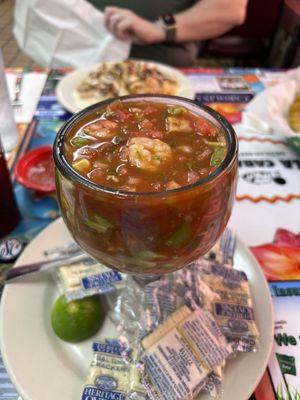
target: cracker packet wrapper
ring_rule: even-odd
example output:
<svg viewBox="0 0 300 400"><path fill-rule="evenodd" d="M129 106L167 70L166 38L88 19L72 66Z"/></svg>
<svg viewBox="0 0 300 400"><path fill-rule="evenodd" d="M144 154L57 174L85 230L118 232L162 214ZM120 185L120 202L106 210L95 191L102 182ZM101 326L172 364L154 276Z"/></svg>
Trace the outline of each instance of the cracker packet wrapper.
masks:
<svg viewBox="0 0 300 400"><path fill-rule="evenodd" d="M204 259L214 262L220 265L226 264L229 268L233 266L233 260L236 242L236 238L230 229L226 228L224 232L221 237L213 247L204 257Z"/></svg>
<svg viewBox="0 0 300 400"><path fill-rule="evenodd" d="M144 297L143 312L141 316L141 331L140 336L143 337L147 334L153 331L157 326L165 321L178 307L178 298L176 292L172 286L172 281L163 277L158 280L153 282L146 285L144 289Z"/></svg>
<svg viewBox="0 0 300 400"><path fill-rule="evenodd" d="M142 381L151 400L186 400L195 399L208 382L208 378L213 370L224 365L226 358L232 354L232 348L208 311L199 308L193 311L185 305L176 311L161 325L157 329L142 340L143 353L141 357L141 361L144 368Z"/></svg>
<svg viewBox="0 0 300 400"><path fill-rule="evenodd" d="M202 281L219 297L207 304L221 330L226 337L232 344L235 352L249 352L257 350L259 338L259 332L255 320L252 297L247 276L243 271L217 265L213 263L202 261L202 263L195 264L191 267L191 271L196 276L201 276Z"/></svg>
<svg viewBox="0 0 300 400"><path fill-rule="evenodd" d="M102 294L107 293L122 287L123 283L123 275L117 271L108 268L92 259L88 259L86 260L69 265L60 267L55 270L55 277L62 292L68 301L79 299L97 294Z"/></svg>
<svg viewBox="0 0 300 400"><path fill-rule="evenodd" d="M93 358L86 381L81 400L145 400L149 399L145 389L141 382L141 378L138 370L133 362L133 351L127 348L117 339L105 339L93 343Z"/></svg>

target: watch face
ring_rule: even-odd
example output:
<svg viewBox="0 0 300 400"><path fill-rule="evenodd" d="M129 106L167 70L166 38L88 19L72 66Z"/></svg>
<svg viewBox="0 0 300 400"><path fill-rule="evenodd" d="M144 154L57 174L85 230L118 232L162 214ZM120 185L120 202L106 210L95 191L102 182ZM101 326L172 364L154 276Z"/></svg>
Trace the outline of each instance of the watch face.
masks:
<svg viewBox="0 0 300 400"><path fill-rule="evenodd" d="M175 23L176 22L174 17L172 13L167 13L162 15L162 18L165 24L168 26L174 25Z"/></svg>

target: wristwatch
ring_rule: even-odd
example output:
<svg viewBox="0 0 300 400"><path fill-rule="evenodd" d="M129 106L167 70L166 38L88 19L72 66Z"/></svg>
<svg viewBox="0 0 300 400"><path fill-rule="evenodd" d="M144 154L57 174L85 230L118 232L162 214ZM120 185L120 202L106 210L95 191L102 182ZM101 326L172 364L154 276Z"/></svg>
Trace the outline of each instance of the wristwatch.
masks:
<svg viewBox="0 0 300 400"><path fill-rule="evenodd" d="M162 27L165 33L166 37L165 41L170 43L175 41L176 33L176 21L173 14L171 13L165 13L160 16L158 21Z"/></svg>

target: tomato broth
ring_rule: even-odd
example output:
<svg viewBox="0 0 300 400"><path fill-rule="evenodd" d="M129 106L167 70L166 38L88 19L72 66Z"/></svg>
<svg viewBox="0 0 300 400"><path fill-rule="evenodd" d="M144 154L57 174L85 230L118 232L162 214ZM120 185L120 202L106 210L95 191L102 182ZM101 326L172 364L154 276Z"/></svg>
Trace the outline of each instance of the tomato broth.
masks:
<svg viewBox="0 0 300 400"><path fill-rule="evenodd" d="M211 174L222 163L227 151L227 145L223 129L215 126L205 118L197 116L183 106L174 106L166 104L142 102L125 102L116 101L101 110L97 119L84 125L77 131L71 132L66 141L65 147L67 159L72 167L80 174L94 183L128 191L151 192L174 189L191 184Z"/></svg>

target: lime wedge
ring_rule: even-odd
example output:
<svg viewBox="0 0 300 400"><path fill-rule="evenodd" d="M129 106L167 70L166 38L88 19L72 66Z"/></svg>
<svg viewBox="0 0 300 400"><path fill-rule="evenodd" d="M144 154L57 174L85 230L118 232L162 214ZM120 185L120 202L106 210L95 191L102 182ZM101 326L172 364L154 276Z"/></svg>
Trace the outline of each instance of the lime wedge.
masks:
<svg viewBox="0 0 300 400"><path fill-rule="evenodd" d="M57 336L61 339L68 342L78 342L87 339L97 332L102 324L104 319L104 315L99 296L93 296L68 302L64 296L60 296L56 301L52 309L51 316L52 327Z"/></svg>

